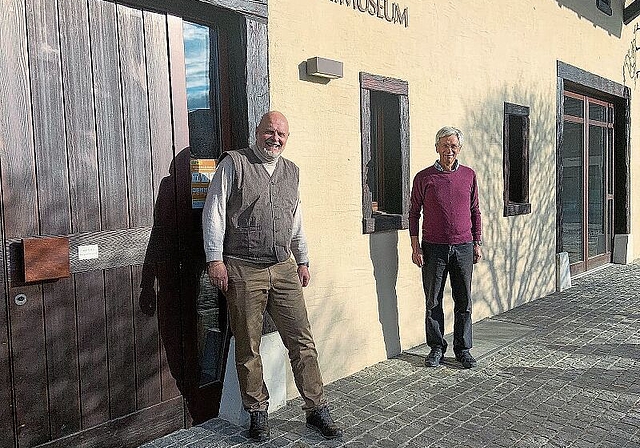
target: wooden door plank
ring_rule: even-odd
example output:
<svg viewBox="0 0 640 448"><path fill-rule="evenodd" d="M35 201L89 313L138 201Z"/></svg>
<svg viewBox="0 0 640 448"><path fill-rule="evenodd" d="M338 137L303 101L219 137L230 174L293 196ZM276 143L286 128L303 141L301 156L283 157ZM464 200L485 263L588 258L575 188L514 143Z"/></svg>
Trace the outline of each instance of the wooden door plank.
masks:
<svg viewBox="0 0 640 448"><path fill-rule="evenodd" d="M127 183L129 195L129 219L131 228L152 225L153 197L153 191L151 169L149 114L147 92L147 77L145 61L144 34L142 15L142 11L119 5L117 9L120 62L121 68L124 128L127 168Z"/></svg>
<svg viewBox="0 0 640 448"><path fill-rule="evenodd" d="M179 429L183 427L183 400L179 397L128 415L118 419L111 420L101 425L90 428L85 431L39 446L38 448L112 448L137 447Z"/></svg>
<svg viewBox="0 0 640 448"><path fill-rule="evenodd" d="M60 35L61 43L68 159L70 176L70 196L73 232L80 232L100 230L100 218L97 156L92 82L88 8L86 0L66 0L58 4L60 19Z"/></svg>
<svg viewBox="0 0 640 448"><path fill-rule="evenodd" d="M13 448L15 444L15 434L13 424L13 402L12 393L13 385L11 379L11 357L9 334L8 310L7 279L5 275L6 255L4 244L4 226L0 225L0 239L3 243L0 252L0 262L3 267L0 271L0 434L4 435L0 440L0 448ZM4 10L0 12L0 34L6 37L11 30L7 30L7 22ZM5 115L5 93L0 86L0 115ZM0 169L0 198L3 198L2 185L2 173ZM0 224L2 223L1 218L5 211L0 203ZM0 73L7 73L2 71L5 64L0 60ZM4 139L4 131L0 129L0 139ZM4 51L4 44L0 41L0 51ZM2 166L2 155L0 151L0 166Z"/></svg>
<svg viewBox="0 0 640 448"><path fill-rule="evenodd" d="M181 310L179 284L180 283L179 268L174 261L156 264L157 290L157 309L161 338L162 402L180 395L179 387L183 384L184 359L183 355L182 342Z"/></svg>
<svg viewBox="0 0 640 448"><path fill-rule="evenodd" d="M34 151L27 49L25 44L26 40L25 9L24 0L12 0L4 2L0 12L2 35L0 42L0 65L2 80L0 84L0 93L3 100L0 104L0 134L3 143L0 147L3 176L3 201L5 209L12 211L4 215L6 234L7 238L38 234L39 227L35 189L35 166L33 158Z"/></svg>
<svg viewBox="0 0 640 448"><path fill-rule="evenodd" d="M136 410L136 373L134 345L135 343L133 321L133 306L131 292L131 269L126 267L106 270L104 273L105 277L105 300L107 323L107 346L109 363L110 419L118 418L130 414Z"/></svg>
<svg viewBox="0 0 640 448"><path fill-rule="evenodd" d="M0 142L0 162L2 166L2 202L4 209L5 237L20 237L37 234L39 229L37 206L31 100L27 46L26 11L24 0L10 0L4 2L0 11L0 50L4 56L0 60ZM12 426L13 416L5 420L2 425L17 441L24 446L36 445L49 440L49 422L47 411L46 373L43 361L44 347L44 329L42 325L42 295L38 286L9 287L9 319L11 323L10 334L15 400L4 402L13 405L18 430L14 434ZM27 302L20 307L12 299L19 294L26 294Z"/></svg>
<svg viewBox="0 0 640 448"><path fill-rule="evenodd" d="M129 227L124 140L124 125L122 119L122 105L118 45L116 10L114 3L97 0L89 0L89 14L95 106L100 193L100 212L102 230L118 230ZM106 382L108 386L109 408L108 419L128 414L135 409L134 362L132 358L133 335L132 324L120 322L130 309L130 271L127 267L105 270L104 275L105 306L101 309L105 317L107 358L108 371L107 378L102 377L94 390L100 404L95 407L95 417L89 417L88 422L104 418L104 402L100 397ZM94 383L83 383L83 390L93 390ZM102 362L99 358L87 360L87 367L93 363ZM99 321L99 317L94 314L92 320ZM125 310L120 316L119 309Z"/></svg>
<svg viewBox="0 0 640 448"><path fill-rule="evenodd" d="M18 446L34 446L50 440L49 424L47 380L46 364L44 360L45 346L45 332L43 324L43 301L41 285L32 286L17 286L9 288L13 375L13 379L15 394L15 415L17 427ZM22 294L26 302L22 305L16 305L14 298L18 298Z"/></svg>
<svg viewBox="0 0 640 448"><path fill-rule="evenodd" d="M77 341L74 287L72 278L65 278L56 281L43 283L46 345L47 351L46 361L48 378L50 425L51 429L51 439L56 439L79 431L81 427Z"/></svg>
<svg viewBox="0 0 640 448"><path fill-rule="evenodd" d="M78 343L82 424L83 429L92 427L109 421L109 384L107 354L107 342L104 295L104 283L102 271L92 271L75 275L75 290L77 306Z"/></svg>
<svg viewBox="0 0 640 448"><path fill-rule="evenodd" d="M142 271L141 265L132 267L135 303L134 308L135 345L136 363L136 379L137 409L141 409L161 402L161 391L160 350L158 334L158 325L155 302L155 293L153 289L143 291L141 287Z"/></svg>
<svg viewBox="0 0 640 448"><path fill-rule="evenodd" d="M176 14L184 14L197 17L204 13L212 14L212 10L211 6L219 8L219 11L232 10L244 15L253 17L264 22L268 16L268 0L199 0L192 2L177 2L174 0L125 0L121 2L141 7L158 10L165 10L172 11Z"/></svg>
<svg viewBox="0 0 640 448"><path fill-rule="evenodd" d="M146 54L146 60L148 76L148 88L150 131L153 171L154 199L158 200L158 192L162 179L170 174L171 165L173 161L173 139L171 117L171 98L169 74L170 69L168 55L166 15L144 12L144 31ZM164 200L169 198L160 198Z"/></svg>
<svg viewBox="0 0 640 448"><path fill-rule="evenodd" d="M7 287L5 273L3 268L0 272L0 434L4 434L0 439L0 448L13 448L15 444L13 422L11 368L10 361L8 315L6 288ZM0 250L0 265L5 266L5 260L6 258L4 250ZM4 241L4 231L0 225L0 241ZM2 25L2 20L0 17L0 33L4 32ZM4 212L1 202L0 203L0 217ZM2 196L1 191L1 181L0 184L0 197ZM0 114L2 110L0 106Z"/></svg>
<svg viewBox="0 0 640 448"><path fill-rule="evenodd" d="M14 436L13 417L11 372L9 342L9 330L7 316L7 300L4 270L0 274L0 433L4 434L0 439L0 448L6 448L13 447L15 443ZM0 250L0 263L4 263L4 253ZM4 234L0 228L0 239Z"/></svg>
<svg viewBox="0 0 640 448"><path fill-rule="evenodd" d="M40 223L40 233L57 235L69 233L71 228L65 123L58 13L56 3L44 0L28 0L27 5L27 30L29 47L36 168L37 172L38 208ZM54 439L78 431L81 427L75 321L75 303L72 279L62 279L51 283L44 283L42 287L45 334L45 349L40 356L39 362L46 359L47 376L39 379L33 378L30 382L43 381L47 384L50 437Z"/></svg>
<svg viewBox="0 0 640 448"><path fill-rule="evenodd" d="M98 199L98 172L92 82L87 3L79 0L70 0L58 4L61 54L64 96L64 111L67 141L66 145L70 184L66 190L70 202L71 226L74 232L100 230L100 211ZM78 350L76 307L72 279L45 288L45 326L47 330L47 347L51 403L51 437L55 439L78 431L87 424L82 421L82 413L79 354L88 355ZM92 298L102 304L102 293ZM49 294L57 291L59 295L55 297ZM72 340L75 346L71 347Z"/></svg>
<svg viewBox="0 0 640 448"><path fill-rule="evenodd" d="M172 126L171 95L167 16L145 13L145 34L147 53L147 70L152 74L149 78L149 116L151 124L151 145L153 156L153 183L155 204L154 208L153 231L154 238L149 241L148 253L157 255L145 258L145 264L152 262L154 267L153 271L156 287L156 304L159 326L158 331L161 337L160 352L161 400L170 399L180 395L167 358L167 349L171 352L172 360L181 359L181 351L176 352L175 345L180 340L170 340L162 335L163 328L159 325L165 301L179 303L178 289L174 287L178 281L177 277L170 278L164 273L168 270L172 272L177 265L177 257L168 255L177 253L178 248L176 232L175 185L173 161L174 151ZM142 282L148 282L144 275L149 270L144 268ZM172 329L165 328L168 334L174 335ZM174 322L179 331L179 323Z"/></svg>
<svg viewBox="0 0 640 448"><path fill-rule="evenodd" d="M94 83L95 111L99 171L101 218L102 230L115 230L128 227L128 203L126 183L126 169L123 132L121 92L116 15L116 9L113 3L100 0L89 0L89 11L92 63Z"/></svg>
<svg viewBox="0 0 640 448"><path fill-rule="evenodd" d="M70 233L70 211L64 115L64 104L62 90L62 75L58 29L57 9L55 2L43 0L27 0L27 28L29 48L36 169L38 174L37 185L40 232L44 234L60 235Z"/></svg>
<svg viewBox="0 0 640 448"><path fill-rule="evenodd" d="M133 285L140 285L140 305L136 320L136 347L138 363L138 378L142 378L144 370L148 374L155 369L159 382L150 382L154 387L157 383L161 389L139 388L143 385L139 381L138 406L141 406L141 397L158 394L156 400L163 400L163 384L162 377L166 378L169 369L161 348L160 333L158 322L156 290L152 295L154 299L153 319L148 318L152 310L143 306L150 303L144 299L149 298L151 289L144 285L163 287L160 283L162 279L157 276L158 257L153 254L175 253L177 246L171 243L176 239L171 237L175 232L175 189L165 189L166 179L171 179L171 172L173 161L173 135L171 125L171 94L169 82L169 58L167 42L167 23L165 15L146 12L143 15L147 67L150 132L153 175L153 184L155 205L154 210L153 235L162 237L150 239L143 268L139 271L140 282ZM155 348L151 343L152 335L156 335ZM167 382L167 387L176 386L174 382ZM140 362L145 359L149 361L145 365ZM147 332L147 338L143 337L143 331ZM175 393L170 393L169 397L175 397ZM140 341L148 341L143 346Z"/></svg>
<svg viewBox="0 0 640 448"><path fill-rule="evenodd" d="M127 155L127 181L130 199L129 204L130 222L133 227L152 225L153 205L153 186L151 144L151 131L149 121L149 108L154 106L149 103L148 93L145 45L145 30L142 11L122 6L117 6L123 95L126 151ZM160 398L160 364L157 323L155 312L151 315L150 309L139 306L140 302L136 300L137 306L133 307L135 335L137 396L137 410L159 402ZM137 267L132 267L134 297L140 297L141 269ZM151 73L152 78L157 73Z"/></svg>

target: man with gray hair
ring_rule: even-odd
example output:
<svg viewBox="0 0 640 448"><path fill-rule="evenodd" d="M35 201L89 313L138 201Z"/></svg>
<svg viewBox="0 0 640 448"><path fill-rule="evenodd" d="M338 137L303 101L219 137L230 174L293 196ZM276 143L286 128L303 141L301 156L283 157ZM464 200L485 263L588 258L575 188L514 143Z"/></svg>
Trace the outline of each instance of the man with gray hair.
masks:
<svg viewBox="0 0 640 448"><path fill-rule="evenodd" d="M412 249L412 262L422 268L422 278L426 301L426 340L431 350L425 361L426 367L438 367L443 360L448 345L444 337L444 315L442 303L444 287L449 274L454 304L454 322L453 351L456 359L467 369L476 366L476 361L470 352L472 346L471 289L473 267L482 257L481 215L479 205L476 173L471 168L461 165L457 159L463 145L463 134L458 128L444 127L436 133L435 147L439 157L434 164L416 174L411 193L411 205L409 213L409 227ZM422 237L420 242L418 234L421 214L422 218Z"/></svg>

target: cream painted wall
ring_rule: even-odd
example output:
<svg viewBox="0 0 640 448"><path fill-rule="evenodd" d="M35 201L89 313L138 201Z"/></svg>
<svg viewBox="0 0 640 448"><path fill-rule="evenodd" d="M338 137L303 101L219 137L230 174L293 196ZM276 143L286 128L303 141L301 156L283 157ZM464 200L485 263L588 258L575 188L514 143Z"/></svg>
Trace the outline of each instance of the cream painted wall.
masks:
<svg viewBox="0 0 640 448"><path fill-rule="evenodd" d="M632 247L628 249L631 254L627 259L640 261L640 209L637 198L640 193L640 137L638 133L640 129L637 125L640 112L640 53L636 50L640 45L640 18L638 18L624 28L621 39L621 43L624 59L622 66L622 79L621 83L629 87L631 91L631 151L630 158L631 162L630 173L630 204Z"/></svg>
<svg viewBox="0 0 640 448"><path fill-rule="evenodd" d="M475 168L479 177L484 227L484 259L474 272L474 322L555 291L556 69L557 59L622 84L623 62L633 36L633 24L621 29L609 23L620 22L621 10L603 22L608 31L587 19L602 16L596 9L577 11L562 5L582 2L548 0L479 2L475 0L397 0L402 8L409 7L409 27L405 28L328 0L269 0L269 69L272 107L288 115L291 133L286 155L301 167L301 187L306 230L310 248L312 281L305 293L326 382L338 379L424 341L424 302L419 269L411 263L409 231L362 235L359 71L408 80L410 109L411 176L435 160L434 133L443 125L459 126L466 134L466 143L460 155L461 162ZM532 214L506 218L502 216L502 133L504 101L531 107L530 187ZM317 84L300 78L301 63L314 55L344 62L344 78ZM639 142L633 139L633 193L640 194ZM640 115L640 105L632 82L633 115ZM452 307L450 296L444 297L450 332ZM640 229L640 212L633 207L633 229ZM640 258L640 234L635 238L634 255Z"/></svg>
<svg viewBox="0 0 640 448"><path fill-rule="evenodd" d="M635 20L625 27L621 40L625 53L623 68L623 84L630 87L631 91L631 158L630 181L631 185L630 202L631 226L632 238L630 251L632 255L627 258L640 262L640 209L637 198L640 193L640 138L637 134L640 130L637 125L638 119L636 118L640 112L640 62L640 52L634 49L640 47L640 17ZM631 4L633 0L625 0L625 6Z"/></svg>

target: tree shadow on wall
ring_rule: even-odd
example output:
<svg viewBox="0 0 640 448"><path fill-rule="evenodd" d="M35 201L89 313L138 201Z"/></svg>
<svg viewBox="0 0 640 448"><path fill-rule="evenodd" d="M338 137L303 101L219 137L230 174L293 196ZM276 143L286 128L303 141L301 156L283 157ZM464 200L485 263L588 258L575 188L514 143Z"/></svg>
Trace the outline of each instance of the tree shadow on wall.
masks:
<svg viewBox="0 0 640 448"><path fill-rule="evenodd" d="M541 94L505 87L488 94L483 101L474 103L467 111L463 129L468 138L466 144L472 166L478 174L483 225L484 259L476 268L474 276L483 275L488 271L489 279L481 277L473 280L485 284L481 291L488 291L486 296L474 295L474 302L486 305L490 315L495 315L536 298L531 295L546 292L546 285L555 284L555 271L548 268L555 263L556 167L555 155L556 117L555 97L545 97ZM529 177L531 213L519 216L504 217L503 180L502 176L503 156L503 114L505 101L529 107L530 117Z"/></svg>

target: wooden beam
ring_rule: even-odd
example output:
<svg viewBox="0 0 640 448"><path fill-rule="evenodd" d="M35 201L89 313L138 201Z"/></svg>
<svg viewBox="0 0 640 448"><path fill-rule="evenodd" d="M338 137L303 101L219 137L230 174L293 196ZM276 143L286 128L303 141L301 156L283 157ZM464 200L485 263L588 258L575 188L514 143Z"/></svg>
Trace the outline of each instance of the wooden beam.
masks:
<svg viewBox="0 0 640 448"><path fill-rule="evenodd" d="M633 20L640 15L640 0L636 0L624 8L623 15L623 21L625 25L629 24Z"/></svg>
<svg viewBox="0 0 640 448"><path fill-rule="evenodd" d="M181 0L177 1L173 0L123 0L118 3L120 3L153 11L164 12L183 16L183 18L196 21L209 14L211 6L230 11L233 11L263 22L267 21L268 13L267 0L193 0L189 1Z"/></svg>

